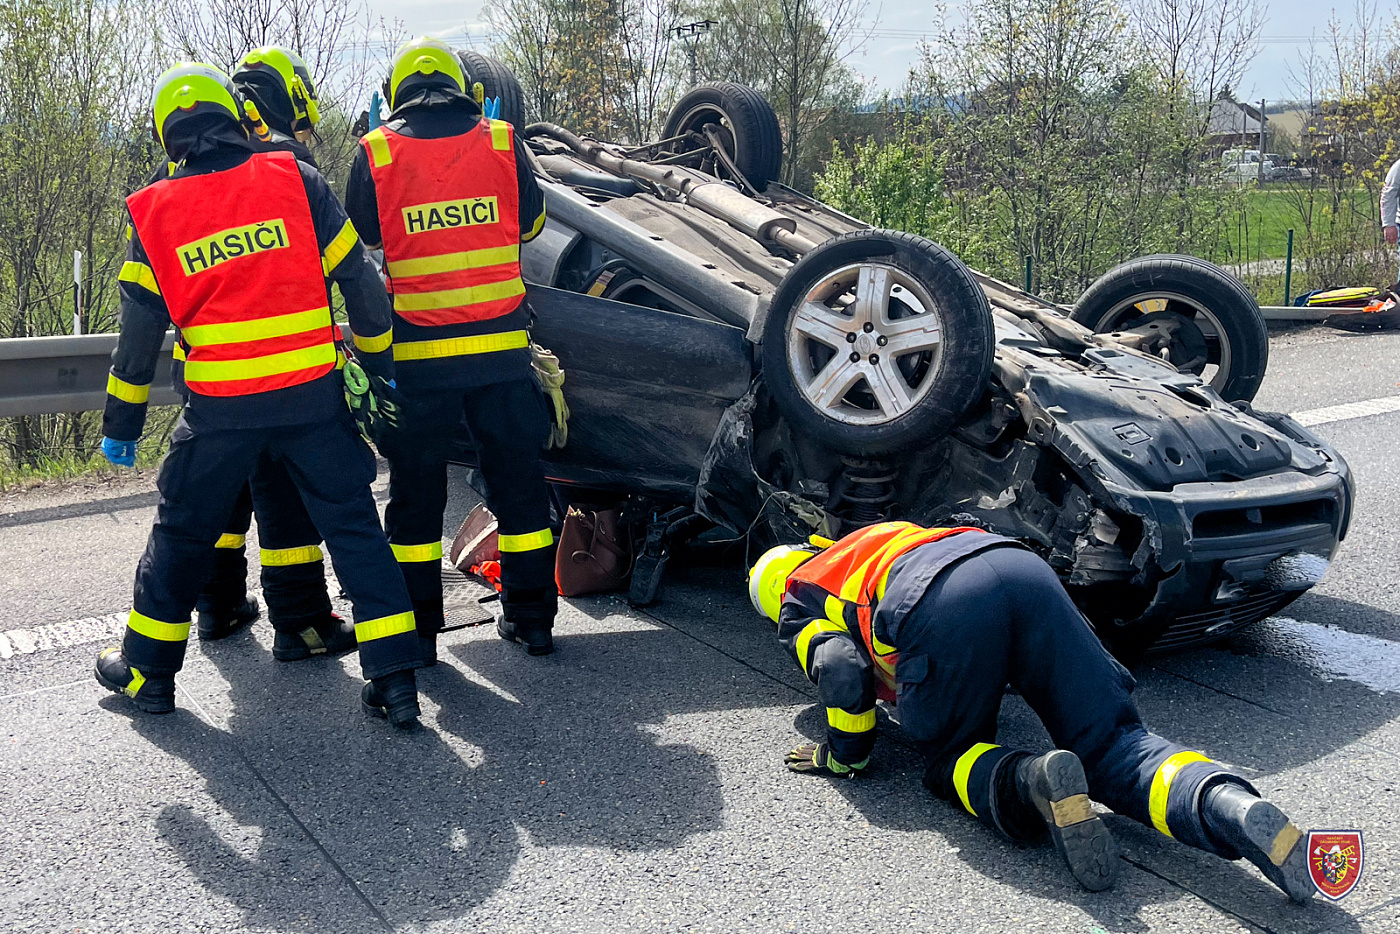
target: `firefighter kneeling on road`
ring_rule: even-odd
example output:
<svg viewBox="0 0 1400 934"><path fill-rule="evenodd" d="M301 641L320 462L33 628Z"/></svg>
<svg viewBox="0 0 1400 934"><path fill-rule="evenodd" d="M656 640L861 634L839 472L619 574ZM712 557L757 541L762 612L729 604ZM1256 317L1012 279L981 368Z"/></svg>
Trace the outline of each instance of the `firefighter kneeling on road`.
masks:
<svg viewBox="0 0 1400 934"><path fill-rule="evenodd" d="M102 652L95 667L98 681L152 714L174 710L175 673L182 667L192 611L225 522L254 465L266 452L281 460L298 489L353 603L365 686L361 699L368 710L407 727L420 715L413 669L421 667L411 603L379 521L370 486L375 474L373 455L353 428L337 363L336 331L328 306L327 278L339 283L353 332L383 342L379 352L360 355L364 368L391 382L390 313L385 293L343 211L320 174L287 152L256 152L241 125L235 89L227 75L207 65L183 62L160 76L154 93L154 129L177 168L126 199L133 226L122 284L121 330L109 381L102 450L116 464L130 464L145 420L149 387L168 323L176 324L189 351L184 374L190 395L160 472L157 517L137 571L133 604L122 646Z"/></svg>
<svg viewBox="0 0 1400 934"><path fill-rule="evenodd" d="M532 375L525 288L520 273L520 243L535 236L544 224L544 199L510 123L486 118L474 97L467 94L464 73L455 52L437 40L417 39L397 50L384 91L392 111L387 123L363 136L347 185L346 209L368 246L382 245L394 312L393 351L409 427L377 442L390 464L390 499L384 522L414 603L425 663L436 662L436 635L443 629L442 522L447 499L446 466L456 430L464 418L476 447L488 507L497 516L502 560L501 637L523 643L532 656L550 653L557 600L549 503L541 455L551 427L543 396ZM378 342L359 343L364 350L380 350Z"/></svg>
<svg viewBox="0 0 1400 934"><path fill-rule="evenodd" d="M353 626L333 612L327 589L320 536L283 462L265 451L240 495L216 545L211 571L197 602L197 633L203 642L226 638L257 617L257 601L247 595L245 543L253 514L257 515L263 595L274 631L273 658L284 662L349 651L357 647ZM288 49L268 45L246 54L231 78L241 98L245 127L255 151L286 151L313 168L318 165L302 141L309 139L319 116L314 85L304 61ZM180 395L189 398L184 381L185 342L176 342L171 379ZM141 267L131 263L120 277L126 288L141 288L136 273ZM177 164L164 161L150 181L169 176Z"/></svg>
<svg viewBox="0 0 1400 934"><path fill-rule="evenodd" d="M1247 858L1294 901L1306 902L1314 890L1307 869L1306 836L1248 782L1206 758L1147 731L1131 698L1133 677L1107 653L1048 565L1012 540L971 528L925 528L904 522L888 522L861 529L828 546L777 547L766 552L749 574L753 606L778 624L779 637L818 689L829 722L825 742L801 746L786 756L794 771L853 775L867 765L875 741L877 696L895 703L901 728L927 760L923 784L938 797L958 803L981 822L1015 842L1050 837L1076 879L1087 889L1099 891L1113 884L1120 860L1112 836L1089 803L1089 797L1186 844L1230 859ZM995 744L998 712L1006 685L1016 688L1043 722L1058 749L1039 755Z"/></svg>

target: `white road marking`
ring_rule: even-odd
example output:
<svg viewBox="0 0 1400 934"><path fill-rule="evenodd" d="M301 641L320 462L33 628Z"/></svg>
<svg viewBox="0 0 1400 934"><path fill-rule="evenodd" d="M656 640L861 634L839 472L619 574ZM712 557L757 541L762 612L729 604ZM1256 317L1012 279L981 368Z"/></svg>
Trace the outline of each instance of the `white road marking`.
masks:
<svg viewBox="0 0 1400 934"><path fill-rule="evenodd" d="M1310 427L1333 422L1389 413L1400 411L1400 396L1391 396L1357 402L1335 405L1293 413L1292 417L1303 426Z"/></svg>
<svg viewBox="0 0 1400 934"><path fill-rule="evenodd" d="M0 633L0 659L8 659L16 655L26 655L45 650L77 646L109 640L123 633L128 613L122 612L98 617L92 617L41 626L33 629L13 629Z"/></svg>

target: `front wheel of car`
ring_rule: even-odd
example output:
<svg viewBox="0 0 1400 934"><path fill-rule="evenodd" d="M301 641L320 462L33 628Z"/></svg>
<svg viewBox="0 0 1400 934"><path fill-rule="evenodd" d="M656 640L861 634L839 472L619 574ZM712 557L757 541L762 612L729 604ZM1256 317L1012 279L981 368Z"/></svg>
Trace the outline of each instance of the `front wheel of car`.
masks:
<svg viewBox="0 0 1400 934"><path fill-rule="evenodd" d="M1184 255L1151 255L1119 264L1093 283L1074 306L1071 318L1096 332L1109 333L1157 327L1169 327L1172 337L1162 350L1165 358L1180 370L1198 375L1228 401L1253 400L1264 378L1268 356L1267 326L1255 298L1237 278L1212 263Z"/></svg>
<svg viewBox="0 0 1400 934"><path fill-rule="evenodd" d="M523 92L517 79L508 66L496 59L473 50L463 50L457 53L466 73L469 92L473 83L482 83L485 98L498 98L500 102L499 118L512 124L519 133L526 124L526 118Z"/></svg>
<svg viewBox="0 0 1400 934"><path fill-rule="evenodd" d="M779 286L765 321L761 353L764 378L780 410L795 430L843 454L870 457L912 450L946 433L986 393L994 351L994 327L987 297L965 265L948 250L922 237L884 230L862 230L830 239L798 260Z"/></svg>
<svg viewBox="0 0 1400 934"><path fill-rule="evenodd" d="M663 129L663 138L677 140L669 145L671 152L678 154L711 146L710 140L717 142L747 181L760 191L779 176L783 153L783 137L775 112L766 99L753 88L734 82L718 82L694 87L683 96L670 111ZM714 170L722 177L729 177L729 171L721 165Z"/></svg>

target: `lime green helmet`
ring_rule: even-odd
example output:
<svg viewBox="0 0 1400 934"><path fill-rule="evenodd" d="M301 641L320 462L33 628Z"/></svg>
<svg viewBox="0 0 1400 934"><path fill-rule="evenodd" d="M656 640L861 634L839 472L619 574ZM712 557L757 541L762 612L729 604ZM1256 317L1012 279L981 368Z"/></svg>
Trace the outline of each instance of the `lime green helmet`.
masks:
<svg viewBox="0 0 1400 934"><path fill-rule="evenodd" d="M264 107L282 111L292 131L308 130L320 121L319 106L315 84L303 59L293 51L280 46L263 46L248 53L239 63L232 77L236 86L248 96L257 96ZM274 90L276 100L270 100L266 90Z"/></svg>
<svg viewBox="0 0 1400 934"><path fill-rule="evenodd" d="M156 82L152 103L155 135L164 147L171 127L191 117L207 114L226 116L236 124L241 120L236 91L230 77L219 69L205 63L193 62L180 62L163 73Z"/></svg>
<svg viewBox="0 0 1400 934"><path fill-rule="evenodd" d="M453 86L465 94L466 88L465 76L459 59L450 47L441 41L427 37L420 37L404 44L395 53L390 75L385 90L391 111L398 105L400 88L407 80L414 84L420 83L413 79L424 78L433 79L434 83Z"/></svg>

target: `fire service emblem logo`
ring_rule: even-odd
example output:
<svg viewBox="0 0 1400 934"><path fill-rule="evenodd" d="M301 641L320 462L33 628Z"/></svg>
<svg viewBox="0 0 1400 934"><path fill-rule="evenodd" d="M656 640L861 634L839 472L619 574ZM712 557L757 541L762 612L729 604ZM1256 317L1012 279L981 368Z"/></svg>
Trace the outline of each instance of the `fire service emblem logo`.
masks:
<svg viewBox="0 0 1400 934"><path fill-rule="evenodd" d="M1308 865L1311 878L1319 893L1331 900L1339 900L1351 892L1359 880L1363 867L1363 842L1361 831L1314 831L1308 833Z"/></svg>

